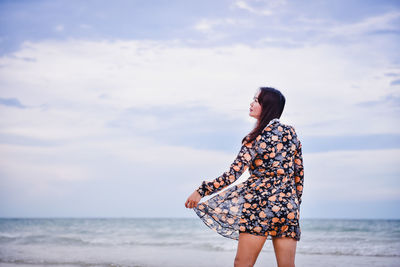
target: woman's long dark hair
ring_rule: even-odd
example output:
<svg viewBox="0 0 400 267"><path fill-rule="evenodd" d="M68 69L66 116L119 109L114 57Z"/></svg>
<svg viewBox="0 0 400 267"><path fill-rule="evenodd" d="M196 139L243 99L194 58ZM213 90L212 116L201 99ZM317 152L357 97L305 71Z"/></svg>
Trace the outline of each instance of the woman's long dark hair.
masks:
<svg viewBox="0 0 400 267"><path fill-rule="evenodd" d="M268 87L259 87L260 93L258 97L258 101L261 106L261 113L260 117L257 121L256 125L252 131L248 135L243 138L242 143L252 142L258 135L262 133L263 130L272 119L276 118L280 118L285 106L285 98L282 93L278 90L274 88Z"/></svg>

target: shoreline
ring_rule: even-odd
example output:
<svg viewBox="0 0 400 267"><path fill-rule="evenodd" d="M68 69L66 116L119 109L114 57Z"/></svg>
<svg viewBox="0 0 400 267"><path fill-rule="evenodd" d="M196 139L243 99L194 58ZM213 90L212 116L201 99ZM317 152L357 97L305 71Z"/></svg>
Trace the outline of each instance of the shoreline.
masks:
<svg viewBox="0 0 400 267"><path fill-rule="evenodd" d="M0 256L1 266L8 267L43 266L57 265L61 267L94 266L106 266L110 267L115 266L158 267L202 267L206 266L213 267L220 267L233 266L236 251L206 251L199 249L188 248L154 247L145 246L105 248L84 246L79 248L75 247L59 247L55 249L48 248L47 252L57 256L62 249L65 255L74 255L61 260L56 257L49 257L44 262L40 252L34 249L30 251L29 255L25 255L23 260L19 260L15 263ZM358 266L398 266L400 257L372 256L328 255L308 254L296 253L295 263L297 267L320 267L322 262L324 262L324 267ZM258 258L255 267L270 266L276 266L275 254L270 251L264 251L271 248L272 244L266 244Z"/></svg>

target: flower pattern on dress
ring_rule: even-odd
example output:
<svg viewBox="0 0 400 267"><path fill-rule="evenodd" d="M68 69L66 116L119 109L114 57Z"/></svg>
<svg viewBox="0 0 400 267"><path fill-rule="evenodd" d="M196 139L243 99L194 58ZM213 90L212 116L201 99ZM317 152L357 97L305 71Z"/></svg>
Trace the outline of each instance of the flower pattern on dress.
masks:
<svg viewBox="0 0 400 267"><path fill-rule="evenodd" d="M303 189L304 175L302 152L302 146L293 126L283 124L276 118L269 122L262 132L250 143L243 143L237 156L228 170L212 181L203 181L197 190L202 197L217 193L237 180L247 168L251 176L247 180L217 194L206 201L200 203L193 209L196 213L208 227L225 237L238 240L240 232L246 232L254 235L265 236L269 239L285 236L300 240L301 232L299 223L300 213L300 207Z"/></svg>

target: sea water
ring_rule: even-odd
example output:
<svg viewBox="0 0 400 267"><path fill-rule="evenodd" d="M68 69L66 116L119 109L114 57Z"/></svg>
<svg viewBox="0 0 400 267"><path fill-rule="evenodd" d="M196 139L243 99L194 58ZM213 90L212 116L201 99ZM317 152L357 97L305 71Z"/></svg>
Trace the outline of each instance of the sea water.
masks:
<svg viewBox="0 0 400 267"><path fill-rule="evenodd" d="M0 222L0 266L168 266L232 266L237 247L237 241L223 237L210 229L198 218L91 218L21 218L17 219L3 218ZM302 233L296 249L296 266L400 266L400 220L364 220L342 219L301 219L300 224ZM255 266L276 266L272 241L267 240Z"/></svg>

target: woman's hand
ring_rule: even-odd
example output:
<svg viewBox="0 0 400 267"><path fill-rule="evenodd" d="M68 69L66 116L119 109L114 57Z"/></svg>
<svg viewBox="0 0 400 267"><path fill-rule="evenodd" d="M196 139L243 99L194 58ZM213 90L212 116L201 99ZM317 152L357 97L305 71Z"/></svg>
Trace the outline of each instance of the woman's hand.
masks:
<svg viewBox="0 0 400 267"><path fill-rule="evenodd" d="M193 208L197 206L199 201L201 200L201 197L199 193L195 190L188 198L185 204L185 207L188 208Z"/></svg>

